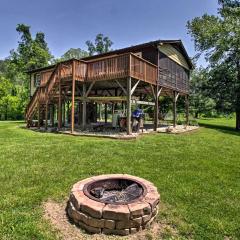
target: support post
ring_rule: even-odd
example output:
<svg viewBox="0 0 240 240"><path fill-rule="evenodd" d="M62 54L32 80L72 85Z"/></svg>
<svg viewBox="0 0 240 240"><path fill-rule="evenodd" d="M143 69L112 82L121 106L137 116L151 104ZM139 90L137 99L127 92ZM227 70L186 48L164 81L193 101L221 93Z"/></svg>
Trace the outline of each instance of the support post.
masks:
<svg viewBox="0 0 240 240"><path fill-rule="evenodd" d="M62 105L63 109L63 126L66 126L66 119L65 121L66 117L65 105L65 101L64 100Z"/></svg>
<svg viewBox="0 0 240 240"><path fill-rule="evenodd" d="M68 99L67 104L67 123L70 124L70 103Z"/></svg>
<svg viewBox="0 0 240 240"><path fill-rule="evenodd" d="M59 131L62 127L62 89L60 75L59 77L59 97L58 101L59 99L58 104L58 129Z"/></svg>
<svg viewBox="0 0 240 240"><path fill-rule="evenodd" d="M82 125L81 124L81 103L79 100L78 105L78 126Z"/></svg>
<svg viewBox="0 0 240 240"><path fill-rule="evenodd" d="M186 117L186 124L188 127L189 123L189 96L187 95L185 95L185 103Z"/></svg>
<svg viewBox="0 0 240 240"><path fill-rule="evenodd" d="M158 126L158 122L160 121L158 121L159 111L159 100L158 91L159 87L157 84L155 87L155 99L154 114L154 131L157 131Z"/></svg>
<svg viewBox="0 0 240 240"><path fill-rule="evenodd" d="M83 100L82 113L82 128L85 129L86 125L86 101L85 97L86 93L86 83L83 83L83 98L84 96Z"/></svg>
<svg viewBox="0 0 240 240"><path fill-rule="evenodd" d="M40 102L38 105L38 129L40 129Z"/></svg>
<svg viewBox="0 0 240 240"><path fill-rule="evenodd" d="M112 103L112 117L113 117L115 109L115 103Z"/></svg>
<svg viewBox="0 0 240 240"><path fill-rule="evenodd" d="M108 115L107 108L107 103L105 103L105 125L107 122Z"/></svg>
<svg viewBox="0 0 240 240"><path fill-rule="evenodd" d="M72 66L72 105L71 120L71 131L73 134L74 130L75 124L75 118L74 120L75 116L74 117L75 113L75 62L73 59Z"/></svg>
<svg viewBox="0 0 240 240"><path fill-rule="evenodd" d="M173 94L173 127L176 127L177 121L177 113L176 109L177 95L176 91L174 91Z"/></svg>
<svg viewBox="0 0 240 240"><path fill-rule="evenodd" d="M60 69L58 69L58 74L59 86L59 90L58 105L58 129L59 131L62 127L62 86L60 73Z"/></svg>
<svg viewBox="0 0 240 240"><path fill-rule="evenodd" d="M50 116L51 126L54 127L54 103L51 107Z"/></svg>
<svg viewBox="0 0 240 240"><path fill-rule="evenodd" d="M131 78L130 76L127 80L127 135L131 135L132 134L131 121Z"/></svg>
<svg viewBox="0 0 240 240"><path fill-rule="evenodd" d="M48 101L46 101L45 115L45 130L47 130L48 126Z"/></svg>

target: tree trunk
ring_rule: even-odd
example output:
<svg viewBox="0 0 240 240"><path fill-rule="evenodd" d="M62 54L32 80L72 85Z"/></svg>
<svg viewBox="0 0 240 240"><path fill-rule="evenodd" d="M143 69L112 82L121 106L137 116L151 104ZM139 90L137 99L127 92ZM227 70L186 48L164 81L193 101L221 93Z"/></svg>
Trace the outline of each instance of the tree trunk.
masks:
<svg viewBox="0 0 240 240"><path fill-rule="evenodd" d="M200 113L196 112L195 113L195 118L198 119L198 114Z"/></svg>
<svg viewBox="0 0 240 240"><path fill-rule="evenodd" d="M8 120L8 102L7 102L5 110L5 120Z"/></svg>
<svg viewBox="0 0 240 240"><path fill-rule="evenodd" d="M240 131L240 111L238 111L240 110L236 111L236 130L239 131Z"/></svg>
<svg viewBox="0 0 240 240"><path fill-rule="evenodd" d="M240 131L240 63L238 60L237 65L237 83L236 98L236 130L239 131Z"/></svg>

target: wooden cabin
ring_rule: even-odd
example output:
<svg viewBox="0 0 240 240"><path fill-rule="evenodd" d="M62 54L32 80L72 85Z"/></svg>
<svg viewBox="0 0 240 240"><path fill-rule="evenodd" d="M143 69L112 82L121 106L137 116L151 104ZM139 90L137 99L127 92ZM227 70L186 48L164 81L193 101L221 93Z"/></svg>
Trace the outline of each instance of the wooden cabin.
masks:
<svg viewBox="0 0 240 240"><path fill-rule="evenodd" d="M96 113L98 104L112 104L112 106L119 104L125 108L127 121L126 126L127 134L131 134L132 130L131 125L131 108L132 104L150 104L154 105L154 129L157 130L159 119L159 97L165 95L172 96L173 100L173 125L176 126L176 103L179 95L185 96L186 104L186 121L188 124L188 106L189 82L190 72L193 66L183 45L181 40L159 40L121 49L98 55L90 56L79 60L73 59L42 68L29 71L30 77L30 100L26 110L26 116L27 126L31 127L34 118L37 122L39 129L44 122L45 129L56 124L59 130L68 122L72 132L74 131L76 127L84 129L92 122L97 122ZM148 102L150 97L153 99L151 103Z"/></svg>

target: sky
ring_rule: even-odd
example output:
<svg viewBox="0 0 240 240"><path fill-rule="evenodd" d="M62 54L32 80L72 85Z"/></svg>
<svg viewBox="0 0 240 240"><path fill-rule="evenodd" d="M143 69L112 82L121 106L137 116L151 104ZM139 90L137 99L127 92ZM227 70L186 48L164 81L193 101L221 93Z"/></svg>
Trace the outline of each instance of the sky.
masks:
<svg viewBox="0 0 240 240"><path fill-rule="evenodd" d="M64 1L56 0L0 0L0 59L8 57L10 49L16 49L19 36L15 29L18 23L23 23L31 26L31 31L34 35L39 31L44 32L50 51L55 57L59 57L65 53L69 48L79 48L86 49L85 40L94 40L97 33L102 33L107 36L114 42L113 49L117 49L142 43L159 39L181 39L185 46L190 57L195 56L194 44L187 32L186 25L187 21L192 19L205 13L212 14L217 14L217 0L83 0L68 0ZM204 58L200 58L198 65L205 65Z"/></svg>

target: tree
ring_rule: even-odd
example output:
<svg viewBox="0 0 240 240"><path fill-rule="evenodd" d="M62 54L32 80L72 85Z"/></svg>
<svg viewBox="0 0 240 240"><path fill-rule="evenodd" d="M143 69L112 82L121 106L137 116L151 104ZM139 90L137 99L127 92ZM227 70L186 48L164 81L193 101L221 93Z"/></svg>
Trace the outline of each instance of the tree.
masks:
<svg viewBox="0 0 240 240"><path fill-rule="evenodd" d="M193 72L190 81L190 100L191 108L195 116L195 118L199 118L199 114L203 114L207 116L211 116L214 114L213 111L214 107L215 109L216 104L215 100L209 95L209 74L207 69L203 69L203 68L198 69L196 68Z"/></svg>
<svg viewBox="0 0 240 240"><path fill-rule="evenodd" d="M187 25L189 32L193 38L195 43L195 49L201 53L204 53L212 71L219 72L218 68L227 70L227 75L232 77L232 81L225 81L225 85L218 89L219 93L225 98L227 96L232 99L231 103L236 113L236 129L240 131L240 2L232 0L219 0L218 16L209 15L205 14L201 17L197 17L190 21ZM213 79L218 82L218 86L221 86L222 77L214 77ZM216 89L212 88L212 92ZM231 69L228 69L229 65ZM226 90L228 93L226 96Z"/></svg>
<svg viewBox="0 0 240 240"><path fill-rule="evenodd" d="M26 72L26 71L40 67L47 66L52 59L52 55L50 53L46 42L44 33L40 32L36 33L35 39L32 37L29 26L22 24L18 24L16 28L17 31L20 35L20 39L16 50L11 50L10 55L7 59L0 61L0 118L5 120L10 119L19 119L23 118L24 112L25 107L28 100L29 86L29 77Z"/></svg>
<svg viewBox="0 0 240 240"><path fill-rule="evenodd" d="M112 47L113 43L109 38L110 37L104 36L104 35L100 33L99 35L98 33L95 39L95 43L92 43L90 40L86 41L86 44L88 48L89 54L91 56L95 54L100 54L108 52L111 50L111 45Z"/></svg>
<svg viewBox="0 0 240 240"><path fill-rule="evenodd" d="M89 56L88 52L79 48L71 48L61 56L61 60L67 60L75 58L73 59L79 59Z"/></svg>
<svg viewBox="0 0 240 240"><path fill-rule="evenodd" d="M24 103L22 101L21 96L24 94L23 89L17 88L12 84L9 80L2 76L0 76L0 119L4 120L13 119L20 119L23 113L23 107Z"/></svg>
<svg viewBox="0 0 240 240"><path fill-rule="evenodd" d="M21 39L18 43L17 49L10 52L10 56L8 59L8 77L13 80L19 84L24 84L27 89L29 85L27 76L26 71L34 69L48 65L52 59L52 55L50 53L46 42L44 33L40 32L36 33L35 39L33 39L30 30L30 26L22 24L18 24L16 29L19 34Z"/></svg>
<svg viewBox="0 0 240 240"><path fill-rule="evenodd" d="M4 75L2 74L6 73L7 69L7 61L5 60L0 60L0 75Z"/></svg>

